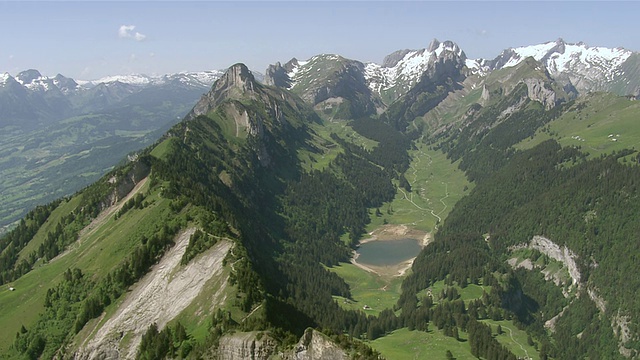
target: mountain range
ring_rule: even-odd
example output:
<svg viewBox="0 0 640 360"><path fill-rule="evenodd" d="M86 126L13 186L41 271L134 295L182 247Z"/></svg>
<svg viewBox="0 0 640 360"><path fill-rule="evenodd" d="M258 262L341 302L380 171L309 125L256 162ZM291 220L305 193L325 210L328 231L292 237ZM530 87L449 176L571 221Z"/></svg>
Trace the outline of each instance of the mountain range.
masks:
<svg viewBox="0 0 640 360"><path fill-rule="evenodd" d="M115 100L129 88L137 92L114 101L111 110L54 121L60 132L28 147L18 137L2 151L10 169L23 164L25 173L48 161L28 158L84 128L104 130L111 120L173 111L164 131L147 132L149 146L128 153L129 157L82 190L30 210L0 241L0 350L9 358L121 359L202 358L362 359L455 358L513 359L636 358L640 355L640 312L637 252L640 158L635 147L640 142L637 53L558 41L506 50L493 60L471 59L454 42L433 40L426 49L394 51L379 65L326 54L269 66L262 81L243 64L232 64L206 91L186 106L162 106L176 91L142 93L168 82L139 76L113 81L117 89L107 97ZM62 99L82 105L73 94L111 85L45 79L33 71L3 81L12 94L52 93L32 102L46 105ZM361 251L369 242L402 240L415 239L422 249L414 258L381 266L363 261ZM85 160L99 145L89 143L90 148L65 156ZM35 136L13 124L5 129ZM99 146L114 146L107 136Z"/></svg>
<svg viewBox="0 0 640 360"><path fill-rule="evenodd" d="M174 93L175 98L185 97L192 92L205 92L223 72L217 71L172 74L154 77L142 75L114 76L92 81L77 81L59 74L54 77L43 76L39 71L32 69L20 72L14 77L7 73L0 75L0 93L2 127L11 126L30 130L60 119L115 108L121 108L128 103L135 103L134 99L149 96L158 96L157 92L166 91Z"/></svg>
<svg viewBox="0 0 640 360"><path fill-rule="evenodd" d="M293 59L282 65L278 63L269 67L265 74L265 83L289 89L328 114L336 112L339 117L343 108L349 111L347 117L380 113L392 103L415 87L424 77L442 73L447 65L459 76L476 76L483 77L494 71L516 66L529 57L541 63L552 78L574 95L597 91L608 91L623 95L640 95L640 65L637 53L620 48L616 49L588 46L582 43L568 44L561 39L543 44L506 49L494 59L468 59L464 51L451 41L440 42L434 39L427 48L418 50L399 50L385 57L381 65L350 60L337 55L319 55L304 61Z"/></svg>

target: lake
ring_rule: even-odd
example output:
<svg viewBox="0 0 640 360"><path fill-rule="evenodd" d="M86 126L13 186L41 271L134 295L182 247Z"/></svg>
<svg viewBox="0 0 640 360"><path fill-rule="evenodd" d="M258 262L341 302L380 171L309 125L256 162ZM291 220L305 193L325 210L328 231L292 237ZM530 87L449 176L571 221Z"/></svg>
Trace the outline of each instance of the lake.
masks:
<svg viewBox="0 0 640 360"><path fill-rule="evenodd" d="M356 251L359 255L357 259L358 263L376 266L386 266L395 265L415 257L419 253L422 248L418 240L408 238L397 240L376 240L369 242L363 243Z"/></svg>

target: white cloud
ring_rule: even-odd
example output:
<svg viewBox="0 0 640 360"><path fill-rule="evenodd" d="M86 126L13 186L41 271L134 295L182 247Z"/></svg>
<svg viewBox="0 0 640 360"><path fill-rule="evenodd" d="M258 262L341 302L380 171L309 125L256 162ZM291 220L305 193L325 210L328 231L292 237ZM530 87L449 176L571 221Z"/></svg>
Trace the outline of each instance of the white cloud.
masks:
<svg viewBox="0 0 640 360"><path fill-rule="evenodd" d="M9 56L9 60L13 60L14 59L14 55L12 54L10 55Z"/></svg>
<svg viewBox="0 0 640 360"><path fill-rule="evenodd" d="M134 31L136 27L135 25L121 25L118 31L118 36L121 38L131 38L137 41L143 41L146 37L147 36L143 34L138 32L134 32Z"/></svg>
<svg viewBox="0 0 640 360"><path fill-rule="evenodd" d="M90 66L86 66L81 72L81 76L82 78L86 78L90 76L92 73L92 68Z"/></svg>

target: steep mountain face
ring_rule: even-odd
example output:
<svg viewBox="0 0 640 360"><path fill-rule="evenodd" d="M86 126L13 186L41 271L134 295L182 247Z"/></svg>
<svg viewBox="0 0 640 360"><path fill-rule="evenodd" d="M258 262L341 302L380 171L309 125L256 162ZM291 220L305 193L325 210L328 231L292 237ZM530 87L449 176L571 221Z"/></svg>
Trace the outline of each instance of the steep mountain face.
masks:
<svg viewBox="0 0 640 360"><path fill-rule="evenodd" d="M376 114L382 111L383 105L377 94L368 87L364 74L364 66L361 62L347 59L340 56L323 54L313 57L306 61L299 61L295 58L283 65L279 63L270 66L266 72L265 83L288 89L297 94L320 113L329 118L347 119Z"/></svg>
<svg viewBox="0 0 640 360"><path fill-rule="evenodd" d="M640 78L636 75L638 71L637 55L633 56L634 52L621 48L592 47L582 43L572 44L559 39L554 42L548 42L543 44L506 49L497 58L482 63L487 69L492 70L515 66L529 56L544 64L552 77L562 84L574 86L580 93L596 91L610 91L623 95L640 93Z"/></svg>
<svg viewBox="0 0 640 360"><path fill-rule="evenodd" d="M443 64L447 63L452 64L459 72L466 63L466 55L456 44L451 41L440 42L435 38L426 49L416 50L399 50L385 57L382 65L371 63L367 64L365 76L369 87L382 98L384 102L388 105L409 92L414 87L426 76L437 82L436 76L441 76L441 72L451 71Z"/></svg>
<svg viewBox="0 0 640 360"><path fill-rule="evenodd" d="M499 114L494 114L489 120L497 124L506 118L510 114L529 106L528 102L536 102L542 105L546 110L550 110L559 105L567 102L578 96L577 91L569 86L564 86L553 79L543 64L530 57L514 66L493 71L481 76L473 75L468 77L462 82L460 87L449 93L446 98L430 111L425 114L422 122L416 120L416 124L423 124L425 129L430 135L435 137L458 128L466 132L466 127L475 122L476 117L487 108L499 102L505 103L505 97L510 99L509 105L502 109ZM482 126L494 126L488 124Z"/></svg>
<svg viewBox="0 0 640 360"><path fill-rule="evenodd" d="M443 74L452 70L446 64L455 63L456 72L461 72L467 60L463 51L452 41L439 42L435 38L426 49L416 50L399 50L385 57L382 65L371 63L364 64L358 61L346 59L337 55L319 55L305 61L294 59L282 65L278 63L269 67L266 72L265 83L288 89L300 95L306 102L311 104L320 112L330 117L345 118L356 118L360 116L380 114L397 99L408 93L427 76L437 86L449 76L460 80L460 74ZM430 87L423 83L423 87Z"/></svg>
<svg viewBox="0 0 640 360"><path fill-rule="evenodd" d="M413 60L420 64L417 69L422 68L418 79L408 91L389 106L381 118L399 130L405 131L410 123L426 114L446 98L450 93L463 88L462 83L466 77L465 73L466 59L465 55L456 45L451 42L440 43L435 39L426 51L412 52L407 53L403 59L408 65ZM412 67L403 67L404 61L399 61L395 68L404 70L409 69L416 70ZM401 73L399 79L411 79L415 74L408 71L409 76ZM412 130L418 130L415 126Z"/></svg>

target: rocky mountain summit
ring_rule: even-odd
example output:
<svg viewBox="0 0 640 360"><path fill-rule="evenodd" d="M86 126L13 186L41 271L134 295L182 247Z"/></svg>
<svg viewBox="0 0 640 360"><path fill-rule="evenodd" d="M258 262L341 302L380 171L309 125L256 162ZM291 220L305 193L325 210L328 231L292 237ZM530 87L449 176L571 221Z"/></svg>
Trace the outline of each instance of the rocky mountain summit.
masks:
<svg viewBox="0 0 640 360"><path fill-rule="evenodd" d="M443 64L451 64L459 70L465 65L466 55L455 42L449 41L441 42L434 38L427 48L418 50L400 50L386 56L381 65L369 62L366 66L366 75L368 86L384 100L386 104L389 104L407 93L425 76L430 77L439 76L442 72L441 68Z"/></svg>

